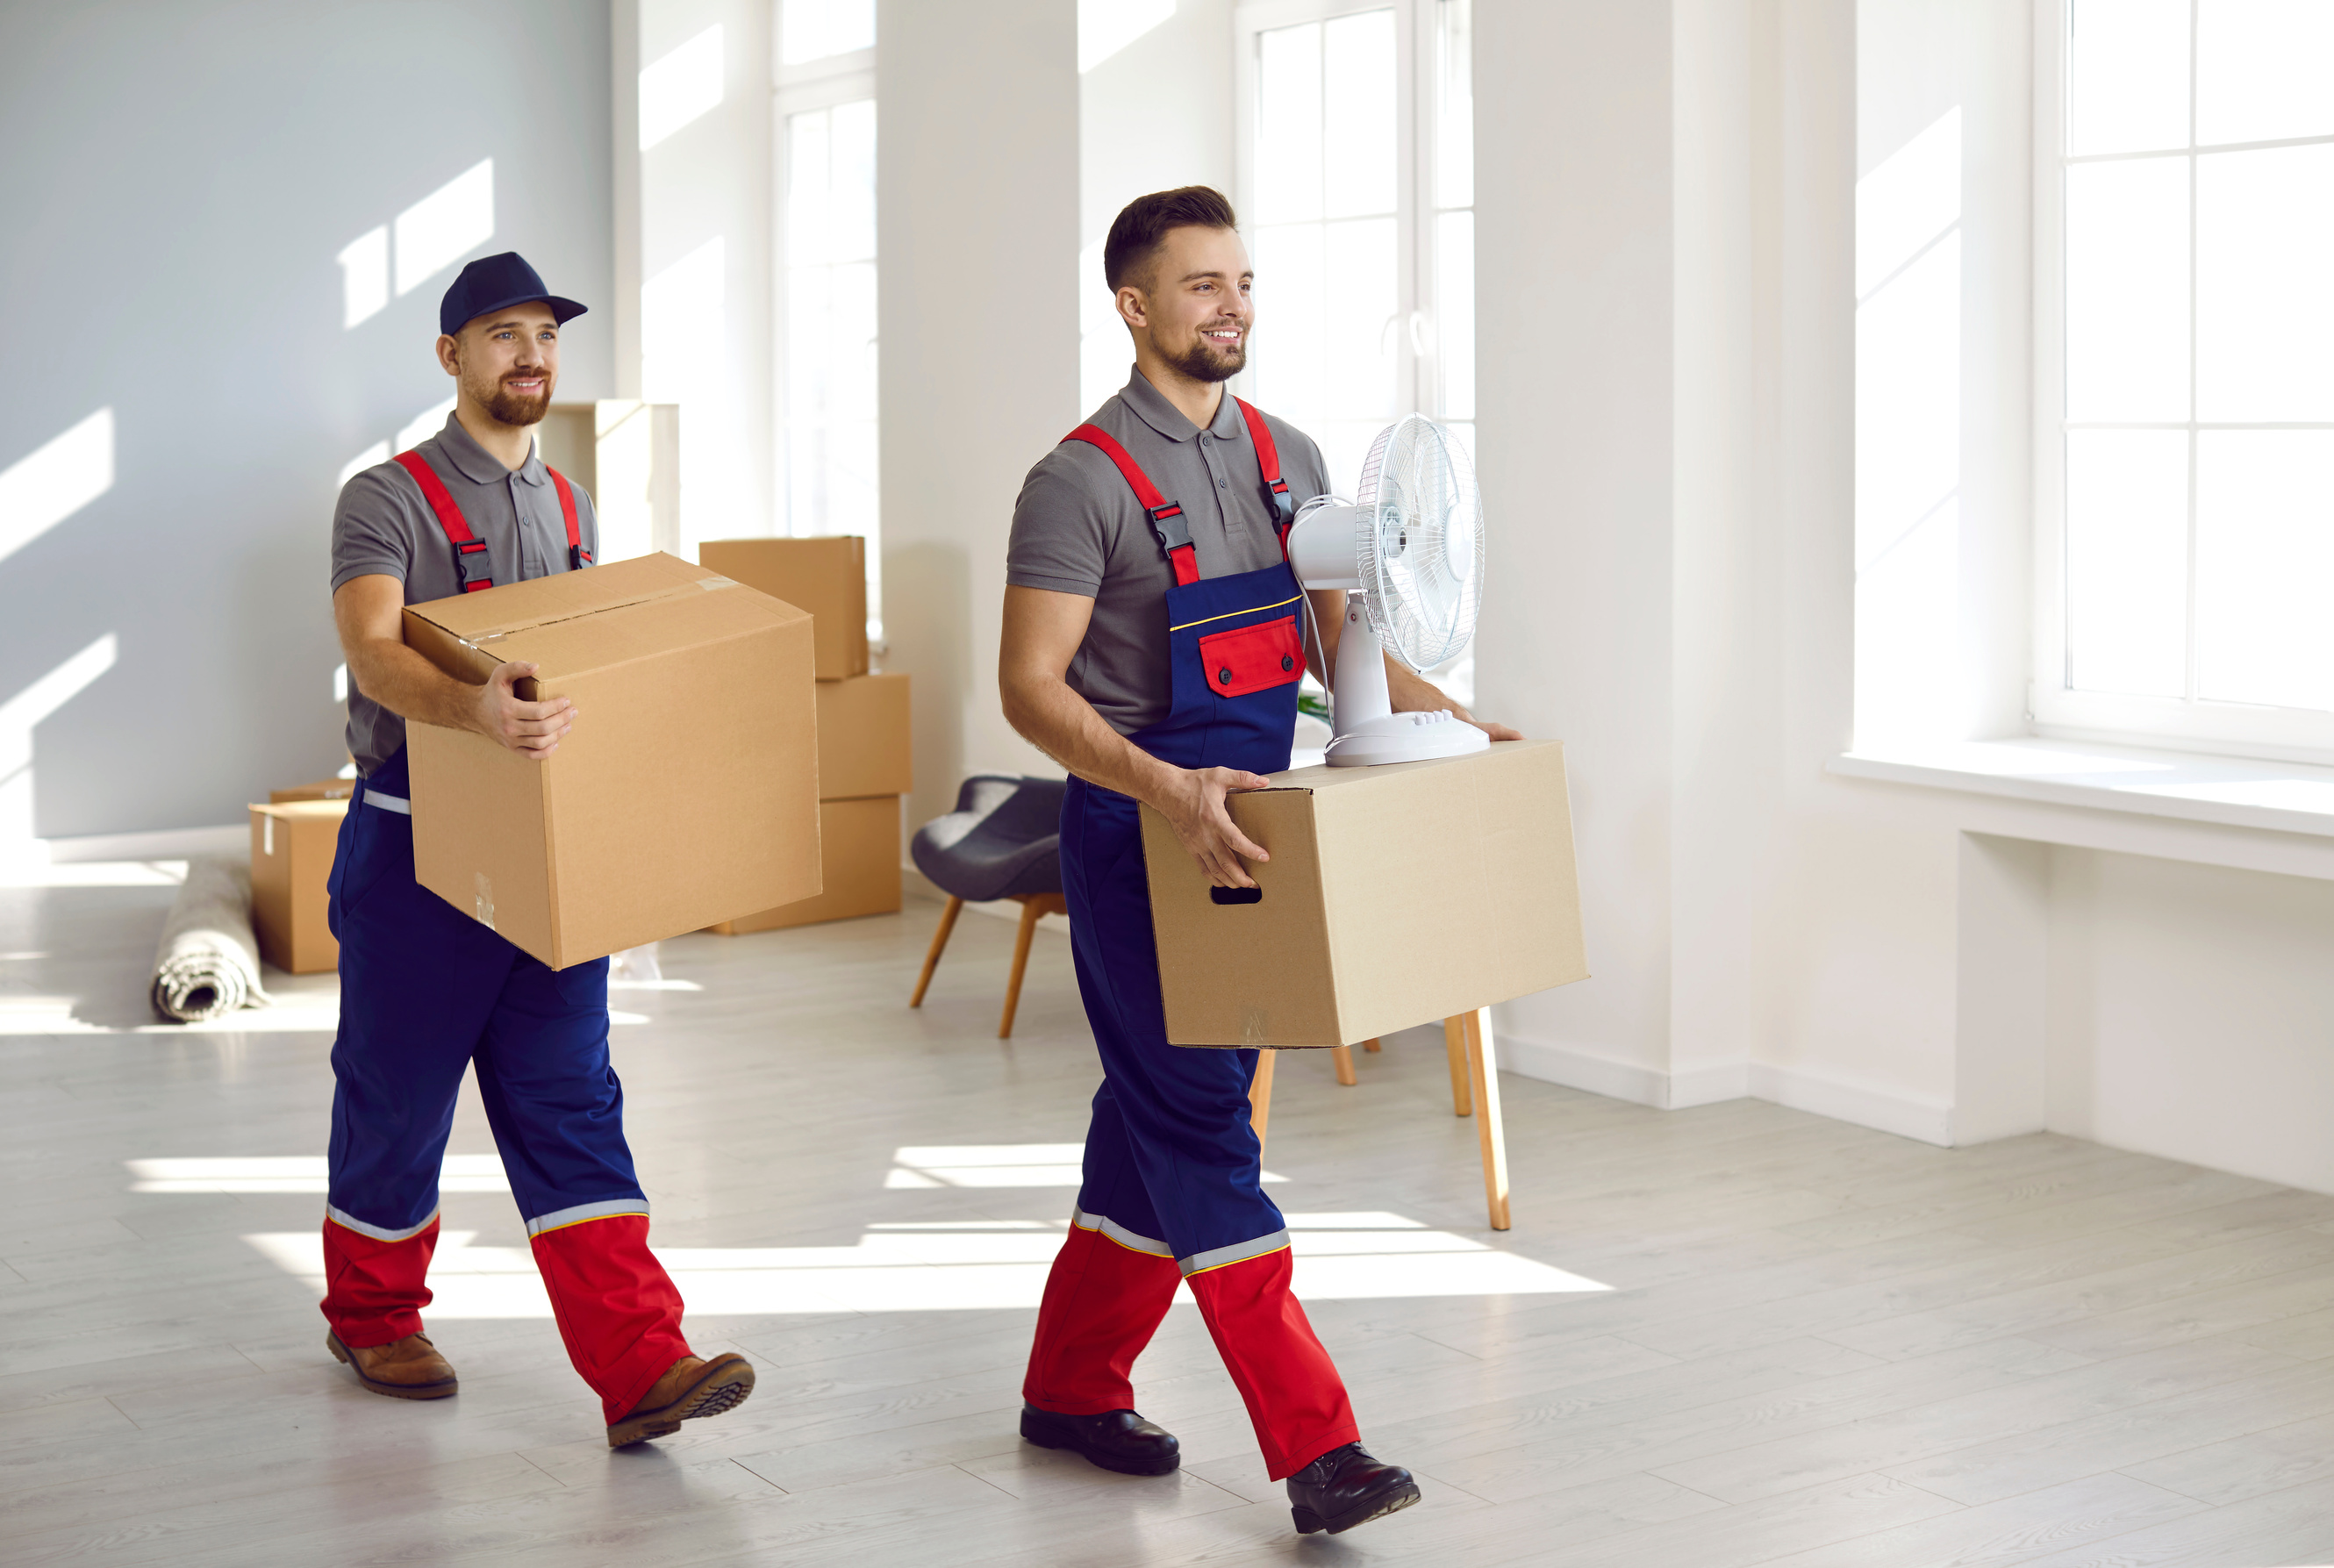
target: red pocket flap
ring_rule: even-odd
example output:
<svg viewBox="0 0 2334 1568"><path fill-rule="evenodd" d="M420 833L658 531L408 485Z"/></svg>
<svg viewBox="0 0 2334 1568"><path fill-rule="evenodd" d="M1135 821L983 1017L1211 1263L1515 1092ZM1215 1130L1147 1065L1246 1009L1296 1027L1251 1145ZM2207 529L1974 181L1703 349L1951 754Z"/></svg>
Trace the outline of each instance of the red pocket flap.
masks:
<svg viewBox="0 0 2334 1568"><path fill-rule="evenodd" d="M1201 637L1199 649L1209 688L1220 697L1237 697L1298 681L1306 672L1306 663L1297 619L1292 614L1274 620Z"/></svg>

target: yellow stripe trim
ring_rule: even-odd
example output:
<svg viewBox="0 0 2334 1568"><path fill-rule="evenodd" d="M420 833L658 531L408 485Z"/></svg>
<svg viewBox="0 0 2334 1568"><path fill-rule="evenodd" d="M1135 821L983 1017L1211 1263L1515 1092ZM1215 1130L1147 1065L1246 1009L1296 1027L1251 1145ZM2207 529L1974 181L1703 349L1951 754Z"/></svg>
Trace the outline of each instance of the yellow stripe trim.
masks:
<svg viewBox="0 0 2334 1568"><path fill-rule="evenodd" d="M1238 616L1263 611L1297 602L1304 595L1300 594L1275 603L1241 610L1170 627L1171 633L1189 628Z"/></svg>
<svg viewBox="0 0 2334 1568"><path fill-rule="evenodd" d="M554 1234L583 1225L621 1217L649 1217L644 1210L629 1210L617 1213L589 1216L534 1232L530 1236L529 1240Z"/></svg>

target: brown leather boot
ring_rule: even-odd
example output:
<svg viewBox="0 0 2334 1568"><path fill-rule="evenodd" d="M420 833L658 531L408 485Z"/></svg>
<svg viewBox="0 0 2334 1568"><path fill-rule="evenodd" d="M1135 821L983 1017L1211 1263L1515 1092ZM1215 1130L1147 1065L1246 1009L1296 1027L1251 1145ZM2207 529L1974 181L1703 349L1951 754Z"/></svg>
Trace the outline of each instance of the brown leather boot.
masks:
<svg viewBox="0 0 2334 1568"><path fill-rule="evenodd" d="M630 1414L607 1428L609 1447L618 1448L677 1432L682 1420L719 1415L744 1403L755 1383L754 1368L743 1356L727 1352L709 1361L689 1356L677 1363L656 1382Z"/></svg>
<svg viewBox="0 0 2334 1568"><path fill-rule="evenodd" d="M343 1344L335 1332L328 1332L327 1348L338 1361L352 1367L363 1387L377 1393L407 1400L435 1400L455 1395L458 1387L457 1375L427 1337L418 1332L378 1346L352 1348Z"/></svg>

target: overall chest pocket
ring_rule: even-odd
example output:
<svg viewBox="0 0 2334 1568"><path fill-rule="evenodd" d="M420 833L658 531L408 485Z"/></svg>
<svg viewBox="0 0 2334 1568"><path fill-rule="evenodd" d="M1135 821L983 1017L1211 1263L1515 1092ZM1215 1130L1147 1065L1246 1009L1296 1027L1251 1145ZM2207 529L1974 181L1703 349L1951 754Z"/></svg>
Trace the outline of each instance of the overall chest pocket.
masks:
<svg viewBox="0 0 2334 1568"><path fill-rule="evenodd" d="M1298 681L1307 669L1297 618L1293 614L1269 621L1202 636L1198 648L1210 689L1220 697L1237 697Z"/></svg>

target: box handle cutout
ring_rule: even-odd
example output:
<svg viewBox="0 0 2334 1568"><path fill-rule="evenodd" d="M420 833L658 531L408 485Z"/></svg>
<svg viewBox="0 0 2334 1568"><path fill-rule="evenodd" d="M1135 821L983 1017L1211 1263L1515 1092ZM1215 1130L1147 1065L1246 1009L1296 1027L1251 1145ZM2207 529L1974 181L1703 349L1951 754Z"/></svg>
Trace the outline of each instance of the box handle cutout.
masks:
<svg viewBox="0 0 2334 1568"><path fill-rule="evenodd" d="M1210 901L1218 905L1252 905L1261 902L1263 890L1260 887L1235 888L1210 886Z"/></svg>

